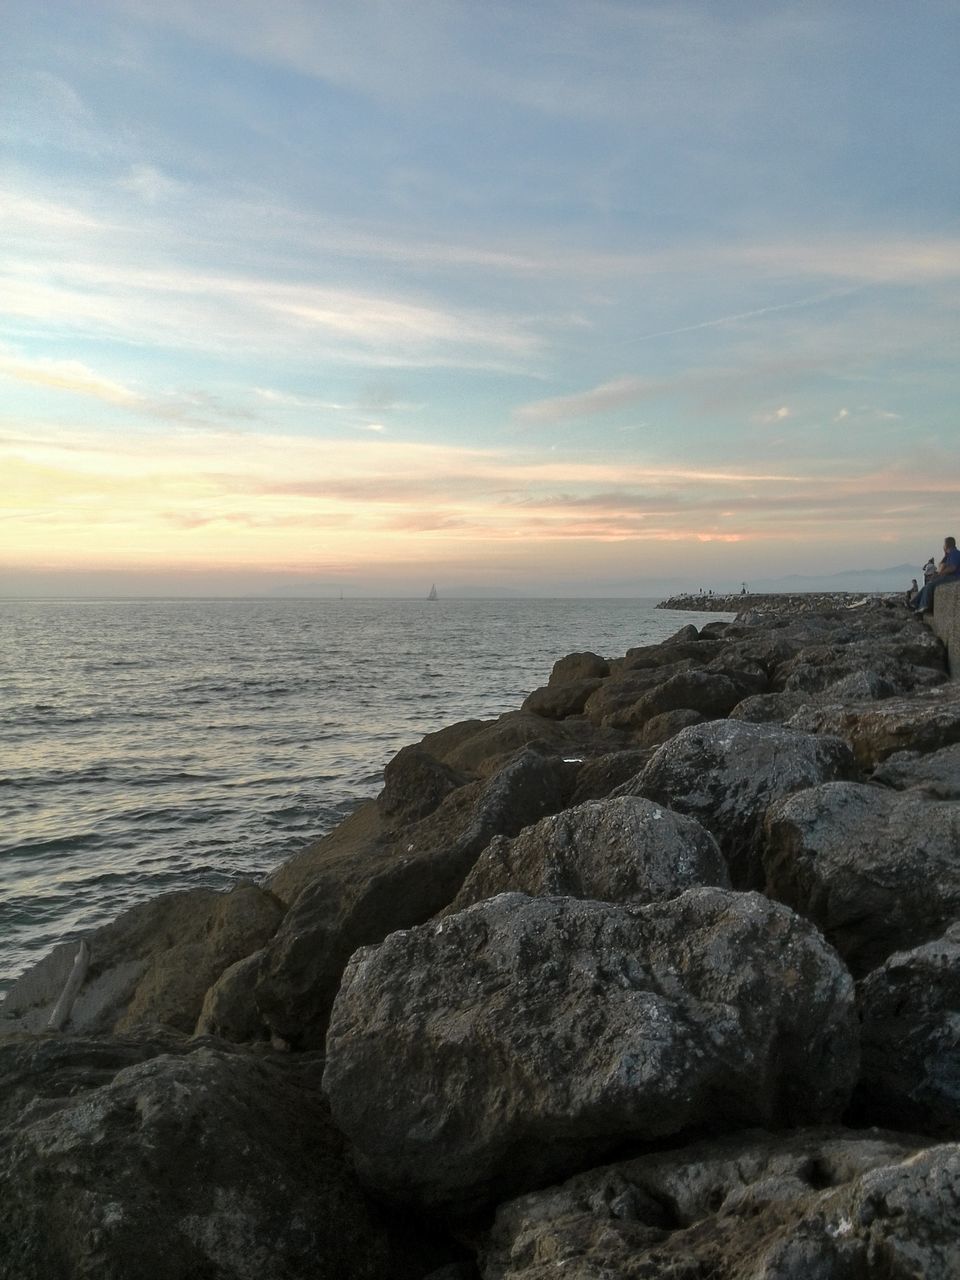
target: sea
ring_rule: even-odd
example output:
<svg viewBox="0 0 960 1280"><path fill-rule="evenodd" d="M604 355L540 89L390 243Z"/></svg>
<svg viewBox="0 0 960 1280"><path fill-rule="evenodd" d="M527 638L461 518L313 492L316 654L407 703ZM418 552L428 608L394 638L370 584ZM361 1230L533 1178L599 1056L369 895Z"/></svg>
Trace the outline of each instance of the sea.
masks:
<svg viewBox="0 0 960 1280"><path fill-rule="evenodd" d="M590 650L614 658L633 646L660 641L684 625L733 616L657 610L653 599L582 599L440 600L399 599L0 600L0 992L54 945L102 925L133 904L162 892L202 886L224 889L241 880L258 880L380 790L384 766L401 747L440 727L469 718L490 718L517 708L528 693L546 682L554 661L571 651Z"/></svg>

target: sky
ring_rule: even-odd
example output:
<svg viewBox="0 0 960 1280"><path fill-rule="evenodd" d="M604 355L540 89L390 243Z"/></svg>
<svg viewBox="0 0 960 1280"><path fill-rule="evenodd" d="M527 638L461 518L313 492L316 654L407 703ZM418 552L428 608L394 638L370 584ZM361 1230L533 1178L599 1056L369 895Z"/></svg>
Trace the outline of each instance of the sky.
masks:
<svg viewBox="0 0 960 1280"><path fill-rule="evenodd" d="M743 580L921 563L960 527L957 451L960 311L959 3L582 0L203 0L5 0L0 59L0 594L425 594L433 581L445 593L629 595L671 585L727 589Z"/></svg>

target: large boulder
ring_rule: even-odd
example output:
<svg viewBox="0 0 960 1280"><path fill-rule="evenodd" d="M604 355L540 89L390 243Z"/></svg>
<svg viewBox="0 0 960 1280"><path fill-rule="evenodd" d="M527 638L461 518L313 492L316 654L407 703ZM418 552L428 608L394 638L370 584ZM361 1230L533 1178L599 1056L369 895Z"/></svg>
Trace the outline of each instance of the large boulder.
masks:
<svg viewBox="0 0 960 1280"><path fill-rule="evenodd" d="M485 1243L483 1280L653 1280L852 1280L856 1277L952 1280L960 1273L960 1147L921 1148L921 1140L895 1133L810 1130L784 1136L752 1132L649 1155L582 1173L562 1185L520 1197L501 1206Z"/></svg>
<svg viewBox="0 0 960 1280"><path fill-rule="evenodd" d="M641 696L626 715L621 715L616 722L619 727L644 724L655 716L683 708L697 711L705 718L712 719L724 717L744 696L744 688L724 673L694 670L674 675Z"/></svg>
<svg viewBox="0 0 960 1280"><path fill-rule="evenodd" d="M754 723L774 723L783 724L803 708L820 701L815 695L784 692L780 691L749 695L737 704L729 713L729 718Z"/></svg>
<svg viewBox="0 0 960 1280"><path fill-rule="evenodd" d="M550 686L564 685L585 680L606 678L610 672L610 666L606 659L591 651L569 653L554 664L548 682Z"/></svg>
<svg viewBox="0 0 960 1280"><path fill-rule="evenodd" d="M448 911L453 912L500 893L514 891L534 896L562 896L618 902L649 902L673 897L689 888L701 885L730 886L726 865L714 838L696 820L637 797L622 797L586 803L541 820L514 838L496 837L480 856Z"/></svg>
<svg viewBox="0 0 960 1280"><path fill-rule="evenodd" d="M490 779L455 789L426 819L360 846L344 849L334 847L326 864L315 863L311 880L302 891L267 949L258 973L255 996L258 1009L272 1033L297 1048L322 1048L329 1010L347 960L356 947L379 942L390 933L422 923L450 903L482 850L497 835L512 836L563 806L570 767L559 758L528 749L520 751Z"/></svg>
<svg viewBox="0 0 960 1280"><path fill-rule="evenodd" d="M344 1158L342 1139L330 1122L316 1058L256 1057L209 1041L129 1040L23 1036L0 1044L0 1273L9 1280L186 1280L292 1280L313 1275L375 1280L418 1279L444 1255L418 1250L364 1196Z"/></svg>
<svg viewBox="0 0 960 1280"><path fill-rule="evenodd" d="M335 1121L351 1141L360 1175L380 1194L464 1212L583 1166L630 1140L651 1141L702 1127L721 1130L752 1124L791 1125L834 1119L841 1113L857 1073L858 1050L852 979L834 952L806 921L757 895L704 887L664 903L636 906L506 894L417 929L392 934L380 947L359 949L345 972L330 1023L324 1081Z"/></svg>
<svg viewBox="0 0 960 1280"><path fill-rule="evenodd" d="M858 760L865 767L872 768L895 752L906 750L928 753L960 741L960 685L948 684L903 697L890 698L883 701L852 705L833 704L802 709L787 722L789 727L806 732L836 735L849 741Z"/></svg>
<svg viewBox="0 0 960 1280"><path fill-rule="evenodd" d="M590 800L601 799L609 795L618 787L641 772L650 759L653 750L647 748L632 748L581 761L576 771L575 784L569 800L570 805L577 805Z"/></svg>
<svg viewBox="0 0 960 1280"><path fill-rule="evenodd" d="M914 794L890 792L864 783L833 782L787 797L769 811L763 859L768 893L814 921L858 977L870 971L894 951L913 946L936 937L948 923L960 916L960 804L930 801Z"/></svg>
<svg viewBox="0 0 960 1280"><path fill-rule="evenodd" d="M960 924L953 924L942 937L913 950L893 954L858 985L858 1000L862 1021L862 1071L856 1094L857 1113L870 1123L893 1123L957 1140L960 1133Z"/></svg>
<svg viewBox="0 0 960 1280"><path fill-rule="evenodd" d="M485 778L500 769L513 754L527 746L559 755L599 755L627 744L626 736L576 717L559 720L551 720L528 711L507 712L491 722L482 723L474 732L463 735L449 735L443 730L424 736L420 745L425 750L453 768Z"/></svg>
<svg viewBox="0 0 960 1280"><path fill-rule="evenodd" d="M84 939L90 956L85 976L65 1027L74 1033L123 1033L139 1026L162 1024L187 1033L193 1031L207 991L227 968L265 945L283 919L284 907L274 895L251 884L243 884L226 893L203 888L166 894L134 906ZM0 1009L0 1032L44 1030L73 969L79 943L61 944L11 986Z"/></svg>
<svg viewBox="0 0 960 1280"><path fill-rule="evenodd" d="M403 748L384 768L384 787L378 799L379 810L387 820L394 823L416 821L431 814L450 793L471 780L468 776L436 759L418 744Z"/></svg>
<svg viewBox="0 0 960 1280"><path fill-rule="evenodd" d="M527 696L522 704L521 710L550 719L558 720L580 715L588 699L604 682L599 678L587 678L562 684L552 683L537 689Z"/></svg>
<svg viewBox="0 0 960 1280"><path fill-rule="evenodd" d="M637 669L623 669L604 681L588 697L583 706L584 715L595 725L612 730L622 730L623 726L630 727L635 724L632 714L633 708L639 698L673 676L696 670L698 665L690 660L684 660L653 668L644 666Z"/></svg>
<svg viewBox="0 0 960 1280"><path fill-rule="evenodd" d="M830 779L850 777L855 773L855 763L847 745L837 738L797 732L777 725L722 720L688 727L658 749L634 784L635 791L670 808L696 817L715 835L727 859L733 884L743 888L761 887L763 880L760 858L760 837L764 812L777 798Z"/></svg>
<svg viewBox="0 0 960 1280"><path fill-rule="evenodd" d="M870 781L898 790L912 790L934 799L949 800L960 800L960 743L956 743L923 756L915 751L898 752L890 756L873 771Z"/></svg>

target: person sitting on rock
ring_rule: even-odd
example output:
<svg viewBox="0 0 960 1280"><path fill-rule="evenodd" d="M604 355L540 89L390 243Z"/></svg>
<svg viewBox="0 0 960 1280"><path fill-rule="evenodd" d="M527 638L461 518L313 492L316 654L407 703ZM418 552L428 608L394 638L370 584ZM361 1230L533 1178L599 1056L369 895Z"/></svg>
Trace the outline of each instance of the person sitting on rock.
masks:
<svg viewBox="0 0 960 1280"><path fill-rule="evenodd" d="M932 555L924 565L922 571L924 584L930 581L936 575L937 571L935 561L935 559Z"/></svg>
<svg viewBox="0 0 960 1280"><path fill-rule="evenodd" d="M919 590L917 579L913 577L910 588L906 592L906 601L907 606L912 608L914 605L920 589Z"/></svg>
<svg viewBox="0 0 960 1280"><path fill-rule="evenodd" d="M913 606L920 616L932 608L934 591L943 583L960 581L960 551L958 551L955 538L947 537L944 541L944 556L940 563L937 574L926 581Z"/></svg>

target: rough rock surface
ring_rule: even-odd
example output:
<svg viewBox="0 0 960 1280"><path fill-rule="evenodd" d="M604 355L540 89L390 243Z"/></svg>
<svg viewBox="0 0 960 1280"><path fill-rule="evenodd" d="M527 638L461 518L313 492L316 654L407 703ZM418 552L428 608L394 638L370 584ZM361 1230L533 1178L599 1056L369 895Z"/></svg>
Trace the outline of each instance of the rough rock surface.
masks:
<svg viewBox="0 0 960 1280"><path fill-rule="evenodd" d="M921 1148L922 1140L895 1133L810 1130L788 1135L746 1133L595 1169L553 1188L524 1196L500 1207L485 1248L484 1280L667 1280L893 1280L954 1280L960 1272L960 1147Z"/></svg>
<svg viewBox="0 0 960 1280"><path fill-rule="evenodd" d="M595 678L603 678L609 676L610 670L608 661L594 652L586 651L571 653L560 659L554 664L548 682L550 686L563 685L577 681Z"/></svg>
<svg viewBox="0 0 960 1280"><path fill-rule="evenodd" d="M769 811L763 859L768 893L813 920L858 977L870 971L894 951L919 944L937 936L947 924L960 916L960 804L931 801L911 793L896 793L865 784L843 782L826 784L788 797Z"/></svg>
<svg viewBox="0 0 960 1280"><path fill-rule="evenodd" d="M960 742L925 755L912 751L898 752L890 756L874 770L870 781L898 790L913 790L934 799L949 800L960 800Z"/></svg>
<svg viewBox="0 0 960 1280"><path fill-rule="evenodd" d="M226 893L203 889L166 894L133 907L87 937L90 961L86 979L77 997L67 1029L79 1033L125 1032L139 1026L162 1024L189 1033L197 1022L206 992L229 966L263 946L276 930L283 916L283 906L271 893L245 883ZM59 946L11 987L0 1009L0 1032L44 1030L72 967L78 944L70 943Z"/></svg>
<svg viewBox="0 0 960 1280"><path fill-rule="evenodd" d="M630 714L630 723L642 725L655 716L684 708L699 712L705 718L712 719L725 716L745 696L742 686L723 673L697 670L676 674L637 699Z"/></svg>
<svg viewBox="0 0 960 1280"><path fill-rule="evenodd" d="M960 924L953 924L941 938L911 951L895 953L863 980L857 992L861 1014L863 1061L856 1099L857 1113L872 1123L894 1123L957 1140L960 1136Z"/></svg>
<svg viewBox="0 0 960 1280"><path fill-rule="evenodd" d="M652 748L636 748L612 753L581 762L577 769L575 783L568 802L573 806L595 799L601 799L609 795L618 787L641 772L652 756Z"/></svg>
<svg viewBox="0 0 960 1280"><path fill-rule="evenodd" d="M403 748L384 768L384 787L378 799L379 808L384 817L394 822L414 822L431 814L450 793L471 780L468 776L436 759L418 745Z"/></svg>
<svg viewBox="0 0 960 1280"><path fill-rule="evenodd" d="M722 720L689 727L659 748L635 783L635 791L669 807L697 818L715 835L728 862L733 883L742 888L758 887L763 883L758 842L765 808L784 795L829 779L851 777L855 772L855 763L847 745L837 738L802 733L774 725Z"/></svg>
<svg viewBox="0 0 960 1280"><path fill-rule="evenodd" d="M587 678L562 684L549 684L533 691L523 702L521 710L552 719L562 719L581 714L587 700L604 682L599 678Z"/></svg>
<svg viewBox="0 0 960 1280"><path fill-rule="evenodd" d="M636 796L590 802L541 820L512 839L497 836L480 856L448 911L452 913L503 892L515 891L534 896L561 896L617 902L647 902L666 899L698 885L730 886L726 864L714 839L698 821Z"/></svg>
<svg viewBox="0 0 960 1280"><path fill-rule="evenodd" d="M655 715L645 722L639 734L639 741L643 747L656 747L675 736L681 729L703 722L705 718L700 712L687 708L682 708Z"/></svg>
<svg viewBox="0 0 960 1280"><path fill-rule="evenodd" d="M872 767L896 752L907 750L927 753L960 741L960 685L950 683L904 698L893 698L877 703L869 702L851 706L831 705L801 710L787 722L790 727L807 732L837 735L849 741L859 762L866 767Z"/></svg>
<svg viewBox="0 0 960 1280"><path fill-rule="evenodd" d="M640 907L506 894L435 923L389 936L380 947L360 949L351 959L331 1017L324 1081L335 1121L351 1141L361 1177L385 1194L403 1200L466 1210L572 1170L630 1140L652 1140L699 1127L730 1129L753 1123L792 1125L835 1119L841 1113L856 1075L858 1052L852 980L834 952L807 922L759 895L696 888L669 902Z"/></svg>
<svg viewBox="0 0 960 1280"><path fill-rule="evenodd" d="M450 903L482 850L495 835L515 835L524 827L561 808L568 774L562 760L527 749L520 751L489 780L456 789L427 818L358 849L336 850L323 870L318 867L268 946L257 976L256 1004L271 1031L297 1048L323 1048L329 1010L349 956L357 947L381 941L387 934L421 923Z"/></svg>
<svg viewBox="0 0 960 1280"><path fill-rule="evenodd" d="M428 1270L425 1254L414 1250L366 1201L343 1157L342 1140L331 1124L321 1091L318 1060L256 1057L205 1041L119 1040L22 1036L0 1045L0 1276L5 1280L264 1280L302 1280L306 1275L389 1280L400 1274L414 1280Z"/></svg>
<svg viewBox="0 0 960 1280"><path fill-rule="evenodd" d="M229 967L207 991L194 1031L195 1035L213 1035L239 1044L267 1039L268 1031L256 1005L254 995L256 979L265 955L265 949L260 949Z"/></svg>

